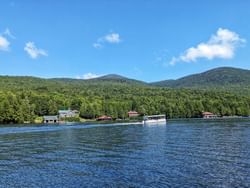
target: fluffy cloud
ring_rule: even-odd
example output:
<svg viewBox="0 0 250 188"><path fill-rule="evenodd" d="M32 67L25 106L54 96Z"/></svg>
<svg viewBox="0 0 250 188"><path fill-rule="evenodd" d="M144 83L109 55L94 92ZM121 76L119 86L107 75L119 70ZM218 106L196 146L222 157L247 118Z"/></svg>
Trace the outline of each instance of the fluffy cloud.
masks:
<svg viewBox="0 0 250 188"><path fill-rule="evenodd" d="M0 35L0 50L3 51L8 51L9 49L10 42L6 39L8 38L4 38L6 37Z"/></svg>
<svg viewBox="0 0 250 188"><path fill-rule="evenodd" d="M34 42L27 42L24 48L24 49L32 59L35 59L39 57L40 56L48 56L47 52L46 51L42 49L38 49L35 45Z"/></svg>
<svg viewBox="0 0 250 188"><path fill-rule="evenodd" d="M99 75L92 73L87 73L82 76L78 76L75 78L80 79L91 79L96 78L101 76L103 75Z"/></svg>
<svg viewBox="0 0 250 188"><path fill-rule="evenodd" d="M112 33L107 35L102 39L105 41L109 43L120 43L121 42L120 35L117 33Z"/></svg>
<svg viewBox="0 0 250 188"><path fill-rule="evenodd" d="M9 48L10 44L10 41L7 39L15 39L15 36L13 35L12 34L8 28L6 28L4 32L0 33L0 50L3 51L7 51L11 48Z"/></svg>
<svg viewBox="0 0 250 188"><path fill-rule="evenodd" d="M170 63L171 65L175 65L176 63L180 61L187 62L194 62L198 59L200 58L204 58L210 60L214 59L215 58L230 59L234 57L235 51L237 47L241 44L246 42L246 40L239 37L240 36L236 33L227 29L218 28L216 35L212 35L208 41L208 42L199 44L195 47L192 47L186 50L183 54L178 57L173 57Z"/></svg>
<svg viewBox="0 0 250 188"><path fill-rule="evenodd" d="M119 34L117 33L111 33L109 34L108 34L104 36L99 38L96 43L93 44L93 47L96 48L102 48L104 43L117 44L121 42L121 39Z"/></svg>

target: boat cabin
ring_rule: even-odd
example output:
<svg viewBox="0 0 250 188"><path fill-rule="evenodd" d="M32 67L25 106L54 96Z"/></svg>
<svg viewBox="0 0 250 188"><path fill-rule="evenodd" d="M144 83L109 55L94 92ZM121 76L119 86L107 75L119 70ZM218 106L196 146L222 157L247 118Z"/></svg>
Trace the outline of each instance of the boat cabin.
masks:
<svg viewBox="0 0 250 188"><path fill-rule="evenodd" d="M166 115L153 115L149 116L144 116L143 121L143 123L166 123Z"/></svg>

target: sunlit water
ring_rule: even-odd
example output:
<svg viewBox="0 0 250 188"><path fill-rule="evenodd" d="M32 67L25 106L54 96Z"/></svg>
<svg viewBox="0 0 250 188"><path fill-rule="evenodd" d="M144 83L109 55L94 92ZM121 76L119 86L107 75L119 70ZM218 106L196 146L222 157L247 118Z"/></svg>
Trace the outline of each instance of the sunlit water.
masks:
<svg viewBox="0 0 250 188"><path fill-rule="evenodd" d="M250 121L208 121L170 122L166 125L147 126L139 125L102 125L54 126L41 126L17 127L5 126L0 129L0 187L97 187L226 187L250 187Z"/></svg>

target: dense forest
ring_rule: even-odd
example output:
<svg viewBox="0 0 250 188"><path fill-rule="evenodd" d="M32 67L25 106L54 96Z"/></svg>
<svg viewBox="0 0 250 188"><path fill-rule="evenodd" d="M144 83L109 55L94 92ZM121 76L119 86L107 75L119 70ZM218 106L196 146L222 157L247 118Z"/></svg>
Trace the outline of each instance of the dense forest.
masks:
<svg viewBox="0 0 250 188"><path fill-rule="evenodd" d="M250 93L250 70L228 67L219 67L221 68L216 68L202 73L190 75L180 78L176 80L168 80L151 83L152 85L157 86L173 88L181 88L204 89L208 89L225 90L239 94L239 93L244 95Z"/></svg>
<svg viewBox="0 0 250 188"><path fill-rule="evenodd" d="M144 83L120 77L113 79L109 77L106 79L82 80L68 79L43 79L31 77L14 77L2 76L0 79L0 123L14 123L33 122L36 117L47 115L56 115L59 109L66 109L70 108L75 110L79 110L82 118L92 119L102 115L109 115L115 118L127 119L127 112L134 109L142 114L166 114L168 118L180 118L201 117L202 111L208 111L222 116L226 115L230 115L250 116L250 95L240 95L227 91L204 90L181 88L165 88L152 86Z"/></svg>

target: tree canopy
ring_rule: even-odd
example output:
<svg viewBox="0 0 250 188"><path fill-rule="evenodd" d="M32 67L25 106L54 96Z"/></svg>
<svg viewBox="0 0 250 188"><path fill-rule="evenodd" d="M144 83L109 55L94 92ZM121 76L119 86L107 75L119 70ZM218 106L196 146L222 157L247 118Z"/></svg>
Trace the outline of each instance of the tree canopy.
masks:
<svg viewBox="0 0 250 188"><path fill-rule="evenodd" d="M0 123L22 123L26 121L32 122L37 116L50 115L56 115L59 109L67 109L69 108L80 111L80 116L84 118L95 118L101 115L108 115L114 118L127 118L127 111L134 110L144 114L152 115L155 114L166 114L168 118L182 118L201 117L201 113L204 111L212 112L218 115L232 115L249 116L250 112L250 95L238 95L234 93L226 91L204 90L192 89L174 89L154 87L143 84L136 84L123 82L103 81L88 81L69 79L57 79L49 80L30 77L2 77L0 80Z"/></svg>

